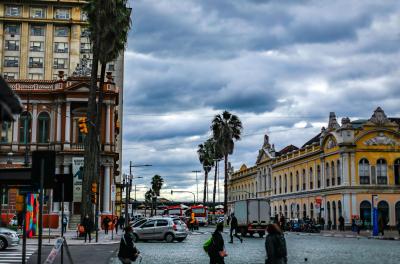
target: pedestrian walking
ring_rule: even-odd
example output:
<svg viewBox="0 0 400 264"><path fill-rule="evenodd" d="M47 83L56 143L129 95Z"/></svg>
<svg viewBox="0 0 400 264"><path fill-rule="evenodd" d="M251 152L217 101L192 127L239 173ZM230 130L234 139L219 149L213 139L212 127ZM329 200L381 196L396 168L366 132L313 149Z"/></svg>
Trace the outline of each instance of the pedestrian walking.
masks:
<svg viewBox="0 0 400 264"><path fill-rule="evenodd" d="M115 229L116 234L118 234L118 232L119 220L117 216L115 216L113 220L113 224Z"/></svg>
<svg viewBox="0 0 400 264"><path fill-rule="evenodd" d="M265 244L266 254L266 258L265 263L268 264L286 264L287 262L287 254L286 241L283 232L282 232L277 224L271 224L267 226L267 230L268 234L266 238Z"/></svg>
<svg viewBox="0 0 400 264"><path fill-rule="evenodd" d="M340 216L338 220L339 220L339 230L341 231L345 231L344 229L345 225L345 221L343 216Z"/></svg>
<svg viewBox="0 0 400 264"><path fill-rule="evenodd" d="M327 226L328 230L331 230L332 226L332 222L329 218L328 223L328 228Z"/></svg>
<svg viewBox="0 0 400 264"><path fill-rule="evenodd" d="M84 234L85 244L87 241L87 236L90 244L91 241L91 234L93 227L93 222L89 217L87 214L83 220L82 225L84 228Z"/></svg>
<svg viewBox="0 0 400 264"><path fill-rule="evenodd" d="M121 239L120 244L118 255L119 260L124 264L131 264L132 261L136 261L136 260L140 253L135 246L133 240L132 226L127 226L124 230L125 232Z"/></svg>
<svg viewBox="0 0 400 264"><path fill-rule="evenodd" d="M285 230L285 226L286 220L283 214L281 214L280 219L280 227L283 232Z"/></svg>
<svg viewBox="0 0 400 264"><path fill-rule="evenodd" d="M103 220L103 227L105 231L105 234L108 234L109 227L109 223L112 221L110 219L107 215Z"/></svg>
<svg viewBox="0 0 400 264"><path fill-rule="evenodd" d="M223 218L221 218L217 220L217 226L215 231L212 235L212 241L208 249L208 254L210 258L210 264L225 264L224 259L227 255L226 250L225 252L224 241L222 235L223 229L223 225L224 221Z"/></svg>
<svg viewBox="0 0 400 264"><path fill-rule="evenodd" d="M238 225L238 221L233 212L232 214L231 214L230 231L230 239L229 243L233 243L233 236L234 236L238 239L239 239L242 244L243 240L237 233Z"/></svg>
<svg viewBox="0 0 400 264"><path fill-rule="evenodd" d="M66 233L67 226L68 224L68 220L67 216L64 215L62 221L63 234L64 233Z"/></svg>
<svg viewBox="0 0 400 264"><path fill-rule="evenodd" d="M124 230L125 220L124 216L122 214L119 218L119 226L121 230Z"/></svg>

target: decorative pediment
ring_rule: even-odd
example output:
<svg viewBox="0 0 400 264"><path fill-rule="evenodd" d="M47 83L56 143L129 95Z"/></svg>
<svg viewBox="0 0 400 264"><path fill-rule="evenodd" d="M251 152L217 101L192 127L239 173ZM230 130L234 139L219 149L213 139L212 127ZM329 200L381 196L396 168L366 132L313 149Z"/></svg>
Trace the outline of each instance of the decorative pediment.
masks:
<svg viewBox="0 0 400 264"><path fill-rule="evenodd" d="M364 145L369 146L376 146L380 145L387 146L396 146L400 145L398 142L391 138L387 136L382 132L381 132L375 137L364 141Z"/></svg>
<svg viewBox="0 0 400 264"><path fill-rule="evenodd" d="M76 92L81 92L88 93L90 90L90 84L86 82L67 82L67 85L66 90Z"/></svg>
<svg viewBox="0 0 400 264"><path fill-rule="evenodd" d="M337 146L336 142L331 138L329 138L327 142L326 147L327 149L331 149Z"/></svg>

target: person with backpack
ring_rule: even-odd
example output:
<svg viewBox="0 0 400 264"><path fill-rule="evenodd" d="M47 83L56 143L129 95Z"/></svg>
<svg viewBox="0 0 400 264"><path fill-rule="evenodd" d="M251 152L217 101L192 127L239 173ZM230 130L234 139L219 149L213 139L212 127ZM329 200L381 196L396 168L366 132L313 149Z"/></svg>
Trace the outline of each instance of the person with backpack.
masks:
<svg viewBox="0 0 400 264"><path fill-rule="evenodd" d="M127 226L124 230L125 232L121 239L120 244L118 255L119 260L124 264L131 264L132 260L134 263L138 257L140 253L135 246L133 240L132 226Z"/></svg>
<svg viewBox="0 0 400 264"><path fill-rule="evenodd" d="M217 222L217 226L215 231L212 235L211 239L207 241L204 247L208 254L210 259L210 264L225 264L224 259L227 255L224 245L224 240L222 236L224 219L218 219Z"/></svg>
<svg viewBox="0 0 400 264"><path fill-rule="evenodd" d="M62 220L62 223L63 233L66 233L67 226L68 222L68 220L67 216L64 216Z"/></svg>
<svg viewBox="0 0 400 264"><path fill-rule="evenodd" d="M277 224L271 224L267 226L267 230L268 234L265 242L266 256L265 264L286 264L287 262L287 254L286 241L283 233Z"/></svg>
<svg viewBox="0 0 400 264"><path fill-rule="evenodd" d="M233 236L240 240L241 244L243 241L243 240L237 233L238 225L238 221L234 214L234 213L231 214L230 231L230 241L227 243L233 243ZM233 234L234 231L234 235Z"/></svg>
<svg viewBox="0 0 400 264"><path fill-rule="evenodd" d="M82 225L84 228L84 234L85 244L87 240L87 236L89 239L89 244L91 241L91 234L93 227L93 222L89 217L87 214L83 220Z"/></svg>

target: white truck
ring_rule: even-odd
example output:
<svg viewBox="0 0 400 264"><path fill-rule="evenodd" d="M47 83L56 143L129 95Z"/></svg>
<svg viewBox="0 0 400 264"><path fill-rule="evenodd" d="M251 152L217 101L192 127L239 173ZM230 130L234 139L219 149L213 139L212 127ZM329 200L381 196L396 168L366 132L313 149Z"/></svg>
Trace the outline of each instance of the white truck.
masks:
<svg viewBox="0 0 400 264"><path fill-rule="evenodd" d="M248 233L251 237L257 232L261 238L265 235L267 225L270 221L270 207L269 202L265 199L248 199L234 202L234 213L238 221L238 230L242 236L246 236Z"/></svg>

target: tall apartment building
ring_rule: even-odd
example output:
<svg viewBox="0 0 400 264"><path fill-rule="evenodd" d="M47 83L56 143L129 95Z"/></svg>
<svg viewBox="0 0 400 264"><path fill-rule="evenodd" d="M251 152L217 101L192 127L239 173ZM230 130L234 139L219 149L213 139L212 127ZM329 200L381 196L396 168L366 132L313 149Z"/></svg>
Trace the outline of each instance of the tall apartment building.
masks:
<svg viewBox="0 0 400 264"><path fill-rule="evenodd" d="M58 80L59 71L64 71L64 81L72 76L78 65L85 59L90 69L92 65L92 55L88 27L87 16L82 9L86 1L82 0L34 0L28 1L16 0L10 1L0 0L0 73L7 79L16 82L27 80L47 81ZM122 53L118 59L107 64L106 71L111 73L119 94L119 103L115 112L119 133L116 140L116 152L120 154L118 164L122 163L122 117L124 57ZM117 186L120 182L120 170L116 169L114 175ZM117 205L117 212L122 209ZM28 103L23 98L23 104ZM119 187L116 192L121 192Z"/></svg>

